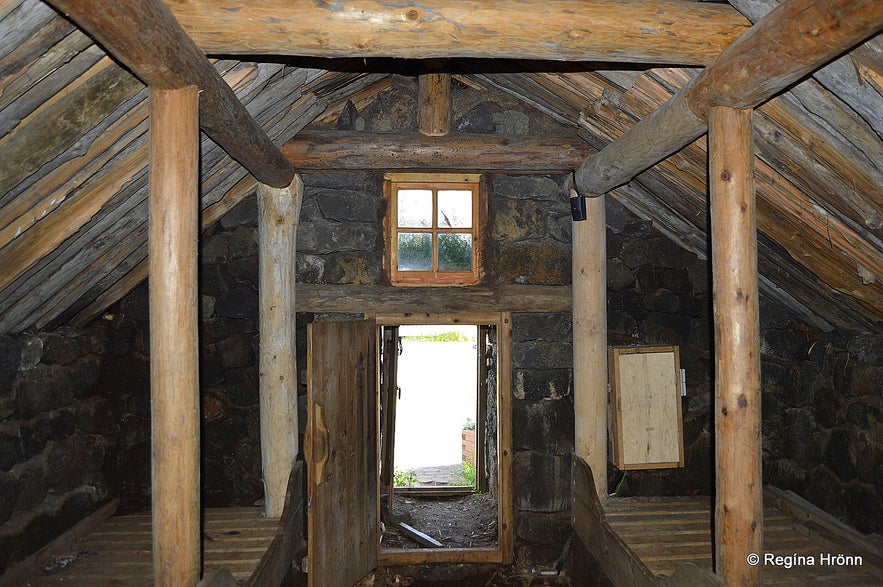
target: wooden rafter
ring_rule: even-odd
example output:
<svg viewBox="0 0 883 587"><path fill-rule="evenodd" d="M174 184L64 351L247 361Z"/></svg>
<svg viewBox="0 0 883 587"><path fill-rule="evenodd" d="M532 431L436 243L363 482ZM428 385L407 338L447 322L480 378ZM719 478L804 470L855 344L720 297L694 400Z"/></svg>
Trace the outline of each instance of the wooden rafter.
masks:
<svg viewBox="0 0 883 587"><path fill-rule="evenodd" d="M390 3L377 0L355 0L344 2L315 2L311 0L165 0L174 14L201 49L210 54L276 54L319 57L389 57L420 59L460 57L475 58L506 58L572 61L599 61L699 65L707 63L748 28L748 21L729 6L669 0L469 0L434 0L418 3Z"/></svg>
<svg viewBox="0 0 883 587"><path fill-rule="evenodd" d="M791 0L782 4L721 53L698 77L684 87L668 102L601 151L587 159L576 171L576 182L582 195L600 195L628 181L637 174L682 148L707 131L706 115L709 107L721 105L740 109L756 107L808 74L829 62L848 49L883 29L883 0Z"/></svg>
<svg viewBox="0 0 883 587"><path fill-rule="evenodd" d="M274 187L287 187L295 174L294 169L248 112L231 89L180 26L171 12L160 0L123 0L105 1L83 0L49 0L50 4L68 16L146 84L154 88L173 89L194 85L200 88L200 124L203 130L232 157L239 162L261 182Z"/></svg>

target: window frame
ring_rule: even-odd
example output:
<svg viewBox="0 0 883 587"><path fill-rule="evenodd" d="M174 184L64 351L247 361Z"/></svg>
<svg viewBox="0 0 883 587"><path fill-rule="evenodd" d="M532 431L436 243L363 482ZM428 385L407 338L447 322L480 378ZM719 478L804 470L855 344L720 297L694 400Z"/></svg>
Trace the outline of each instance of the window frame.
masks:
<svg viewBox="0 0 883 587"><path fill-rule="evenodd" d="M387 173L384 178L384 194L388 203L388 212L385 217L386 259L391 284L397 286L465 286L478 284L482 275L481 253L483 246L485 203L480 174L460 173ZM431 190L433 195L432 227L426 228L398 227L398 189L420 189ZM472 228L446 228L438 226L438 191L447 189L468 189L472 191ZM432 234L432 271L398 270L398 237L400 232ZM472 269L467 271L447 271L438 269L438 234L472 234Z"/></svg>

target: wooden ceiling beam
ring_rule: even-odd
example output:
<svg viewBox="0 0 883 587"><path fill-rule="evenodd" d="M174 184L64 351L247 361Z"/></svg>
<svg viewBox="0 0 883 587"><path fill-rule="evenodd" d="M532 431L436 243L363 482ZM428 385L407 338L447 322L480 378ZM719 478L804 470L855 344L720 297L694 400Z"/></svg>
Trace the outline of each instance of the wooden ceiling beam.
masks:
<svg viewBox="0 0 883 587"><path fill-rule="evenodd" d="M580 139L568 140L544 137L522 137L461 133L430 137L417 133L380 133L337 131L302 131L282 146L282 151L301 171L382 169L415 170L470 170L479 168L483 171L541 172L570 171L591 152L591 148Z"/></svg>
<svg viewBox="0 0 883 587"><path fill-rule="evenodd" d="M70 18L147 85L159 89L176 89L194 85L200 88L199 102L200 126L218 144L262 183L275 187L288 187L296 171L241 103L233 91L177 22L169 9L159 0L49 0L50 4Z"/></svg>
<svg viewBox="0 0 883 587"><path fill-rule="evenodd" d="M417 3L392 3L379 0L349 0L342 2L316 2L312 0L165 0L172 12L201 49L209 54L236 55L268 54L315 57L388 57L412 59L451 58L500 58L572 61L590 61L706 65L751 25L729 5L666 0L434 0Z"/></svg>
<svg viewBox="0 0 883 587"><path fill-rule="evenodd" d="M625 183L639 173L679 150L706 132L708 108L715 106L727 106L738 109L753 108L768 100L847 50L883 29L883 0L789 0L771 12L719 55L698 77L684 87L665 104L596 154L588 158L576 171L576 183L581 195L597 196Z"/></svg>

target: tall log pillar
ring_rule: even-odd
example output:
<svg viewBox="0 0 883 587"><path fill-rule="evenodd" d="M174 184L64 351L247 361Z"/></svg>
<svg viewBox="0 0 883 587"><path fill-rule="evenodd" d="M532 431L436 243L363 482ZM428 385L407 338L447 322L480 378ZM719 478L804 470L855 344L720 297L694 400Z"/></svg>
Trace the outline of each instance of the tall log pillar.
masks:
<svg viewBox="0 0 883 587"><path fill-rule="evenodd" d="M303 195L303 183L300 175L296 175L287 188L275 188L260 184L257 191L259 246L260 416L262 461L265 495L265 516L277 518L282 514L290 472L298 452L297 385L295 334L295 261L296 237Z"/></svg>
<svg viewBox="0 0 883 587"><path fill-rule="evenodd" d="M606 305L606 222L604 197L586 198L587 220L573 223L572 262L573 369L575 416L575 454L583 458L591 467L597 492L602 505L606 503L607 493L607 328Z"/></svg>
<svg viewBox="0 0 883 587"><path fill-rule="evenodd" d="M750 553L762 556L761 422L759 321L755 192L751 109L739 110L727 107L712 107L709 112L709 184L710 192L715 360L715 462L716 466L715 569L729 585L760 586L760 565L751 565L746 560Z"/></svg>
<svg viewBox="0 0 883 587"><path fill-rule="evenodd" d="M198 174L199 166L199 120L197 87L190 86L179 89L150 89L149 279L152 470L153 568L155 585L196 586L200 576L200 410L198 374L197 247L199 220Z"/></svg>

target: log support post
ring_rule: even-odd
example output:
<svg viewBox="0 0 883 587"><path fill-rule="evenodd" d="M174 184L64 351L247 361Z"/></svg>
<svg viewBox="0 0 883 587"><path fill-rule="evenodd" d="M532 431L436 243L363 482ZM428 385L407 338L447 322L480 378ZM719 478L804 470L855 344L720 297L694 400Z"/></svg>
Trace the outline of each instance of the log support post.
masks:
<svg viewBox="0 0 883 587"><path fill-rule="evenodd" d="M450 132L451 118L451 73L429 73L418 76L418 130L425 136L444 136Z"/></svg>
<svg viewBox="0 0 883 587"><path fill-rule="evenodd" d="M709 109L709 178L711 225L715 364L715 462L716 466L715 569L728 585L759 586L761 565L752 565L745 561L751 552L762 557L761 416L759 320L755 192L753 175L752 111L719 106Z"/></svg>
<svg viewBox="0 0 883 587"><path fill-rule="evenodd" d="M257 190L259 230L259 266L260 350L259 357L260 379L260 414L262 461L265 495L265 513L267 517L278 518L282 513L291 469L298 453L297 380L295 334L295 257L297 229L303 195L303 183L300 175L296 175L287 188L275 188L261 184Z"/></svg>
<svg viewBox="0 0 883 587"><path fill-rule="evenodd" d="M606 224L604 197L587 198L587 220L573 223L572 251L573 331L573 364L575 419L575 455L584 459L591 467L597 492L602 505L606 503L607 493L607 330L606 307Z"/></svg>
<svg viewBox="0 0 883 587"><path fill-rule="evenodd" d="M199 133L198 93L195 85L178 89L150 89L149 285L152 460L153 581L157 585L195 586L200 578L200 410L198 374L197 245L199 218L198 211Z"/></svg>

